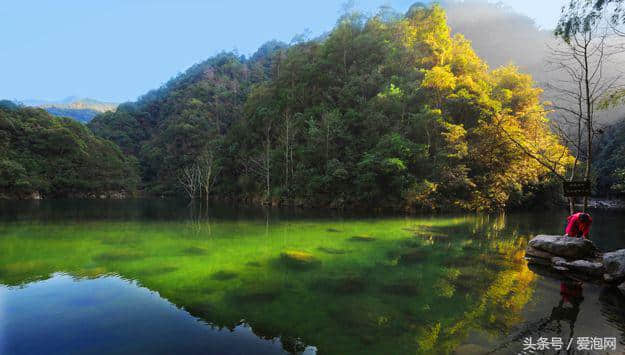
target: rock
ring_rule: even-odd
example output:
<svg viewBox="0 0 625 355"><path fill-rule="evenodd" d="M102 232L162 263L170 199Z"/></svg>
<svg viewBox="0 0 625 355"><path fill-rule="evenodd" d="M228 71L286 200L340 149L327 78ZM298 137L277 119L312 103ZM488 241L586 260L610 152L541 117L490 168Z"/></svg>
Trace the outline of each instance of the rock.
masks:
<svg viewBox="0 0 625 355"><path fill-rule="evenodd" d="M338 294L350 294L361 293L366 289L367 285L367 280L361 276L355 275L346 275L341 277L331 278L323 278L319 280L315 283L315 287L319 288L323 290Z"/></svg>
<svg viewBox="0 0 625 355"><path fill-rule="evenodd" d="M564 281L571 279L560 271L555 269L550 265L547 266L539 264L529 264L528 267L531 271L535 273L546 277ZM567 270L562 270L565 271Z"/></svg>
<svg viewBox="0 0 625 355"><path fill-rule="evenodd" d="M556 256L551 258L551 263L555 266L566 266L565 264L567 263L566 259L565 259L561 257Z"/></svg>
<svg viewBox="0 0 625 355"><path fill-rule="evenodd" d="M541 258L530 256L526 256L525 258L528 262L529 265L535 264L536 265L551 266L552 264L550 260L549 259Z"/></svg>
<svg viewBox="0 0 625 355"><path fill-rule="evenodd" d="M367 236L354 236L350 238L351 241L360 242L371 242L377 240L373 237Z"/></svg>
<svg viewBox="0 0 625 355"><path fill-rule="evenodd" d="M539 271L555 274L572 279L596 282L603 281L610 283L616 283L625 281L625 249L602 254L590 240L560 236L540 235L529 241L526 251L526 256L529 266L536 265L542 266ZM623 290L625 293L625 283L622 283Z"/></svg>
<svg viewBox="0 0 625 355"><path fill-rule="evenodd" d="M212 277L213 280L224 281L231 280L237 277L237 273L229 271L222 270L213 274Z"/></svg>
<svg viewBox="0 0 625 355"><path fill-rule="evenodd" d="M538 249L535 248L531 246L528 246L526 250L526 255L531 257L545 259L549 261L554 257L556 256L548 252Z"/></svg>
<svg viewBox="0 0 625 355"><path fill-rule="evenodd" d="M286 251L281 253L281 259L284 264L292 268L301 269L308 269L316 266L322 263L312 254L307 252L301 251Z"/></svg>
<svg viewBox="0 0 625 355"><path fill-rule="evenodd" d="M568 268L574 272L578 272L586 275L593 276L601 277L604 272L604 267L602 263L598 262L593 262L585 260L576 260L571 262L566 262L562 265Z"/></svg>
<svg viewBox="0 0 625 355"><path fill-rule="evenodd" d="M399 256L398 262L401 264L410 264L417 263L422 261L426 258L426 254L423 250L416 248L408 248L400 251Z"/></svg>
<svg viewBox="0 0 625 355"><path fill-rule="evenodd" d="M419 289L415 281L411 280L399 280L382 286L382 292L396 295L405 296L415 296L419 293Z"/></svg>
<svg viewBox="0 0 625 355"><path fill-rule="evenodd" d="M333 255L345 254L346 252L346 250L333 248L329 247L318 247L318 250L323 252L327 254L335 254Z"/></svg>
<svg viewBox="0 0 625 355"><path fill-rule="evenodd" d="M603 256L603 264L605 267L606 274L604 275L604 279L609 282L619 281L625 279L625 249L621 249L616 251L605 253Z"/></svg>
<svg viewBox="0 0 625 355"><path fill-rule="evenodd" d="M582 259L594 256L598 251L594 244L590 240L578 238L548 235L539 235L529 241L528 245L534 248L559 256L571 259Z"/></svg>

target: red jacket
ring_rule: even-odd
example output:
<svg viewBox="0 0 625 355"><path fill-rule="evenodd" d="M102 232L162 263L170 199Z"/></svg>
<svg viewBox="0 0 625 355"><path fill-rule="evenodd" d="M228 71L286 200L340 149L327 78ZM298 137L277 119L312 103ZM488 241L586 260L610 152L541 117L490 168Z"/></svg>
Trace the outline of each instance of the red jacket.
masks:
<svg viewBox="0 0 625 355"><path fill-rule="evenodd" d="M589 220L586 224L579 220L579 218L582 213L583 212L579 212L572 215L567 218L568 223L565 232L567 236L573 237L577 237L581 235L587 237L589 233L592 222L592 219L589 215Z"/></svg>

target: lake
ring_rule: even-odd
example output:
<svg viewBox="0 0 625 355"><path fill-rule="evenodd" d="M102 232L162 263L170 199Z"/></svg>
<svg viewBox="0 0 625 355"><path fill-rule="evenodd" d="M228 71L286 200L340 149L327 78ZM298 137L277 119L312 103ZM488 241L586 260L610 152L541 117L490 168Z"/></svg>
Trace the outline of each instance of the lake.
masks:
<svg viewBox="0 0 625 355"><path fill-rule="evenodd" d="M625 298L614 289L598 285L569 282L531 271L524 259L524 246L535 233L562 234L566 213L557 211L492 215L363 215L314 211L188 206L185 202L162 200L97 201L61 201L0 202L0 354L110 354L114 353L257 354L295 353L343 354L522 353L527 338L560 338L565 342L586 337L615 338L617 353L625 350ZM618 213L594 213L593 239L602 250L625 248L625 219Z"/></svg>

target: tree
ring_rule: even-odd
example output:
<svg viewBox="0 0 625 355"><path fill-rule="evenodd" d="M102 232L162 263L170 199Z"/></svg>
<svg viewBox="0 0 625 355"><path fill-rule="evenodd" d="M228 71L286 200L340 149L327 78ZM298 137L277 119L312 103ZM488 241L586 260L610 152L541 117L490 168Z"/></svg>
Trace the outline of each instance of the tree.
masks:
<svg viewBox="0 0 625 355"><path fill-rule="evenodd" d="M201 194L266 202L294 203L315 206L409 209L462 209L490 211L520 204L536 197L534 191L543 190L553 175L561 174L571 155L550 130L540 95L531 78L511 66L491 70L473 50L469 41L460 35L452 35L441 6L414 6L403 16L388 15L386 9L369 19L349 11L324 38L297 42L288 47L270 44L264 46L249 59L223 53L193 67L160 89L146 95L135 104L121 106L116 113L97 117L90 125L97 132L118 142L126 152L134 154L140 159L143 181L148 191L160 194L180 192L179 173L203 160L203 187ZM206 147L223 138L223 143L202 158ZM220 179L216 181L212 161L219 167Z"/></svg>
<svg viewBox="0 0 625 355"><path fill-rule="evenodd" d="M573 27L559 28L556 32L562 40L559 46L551 49L551 55L550 64L558 71L563 73L565 78L550 85L558 94L552 107L559 112L561 124L556 126L560 135L576 152L574 163L570 171L569 181L576 180L578 172L577 165L583 158L585 166L581 175L584 180L589 181L591 176L593 157L594 139L600 130L596 118L596 112L601 102L620 87L621 76L605 72L604 67L609 58L619 52L615 48L605 25L596 18L589 15L587 5L582 4L572 1L567 11L567 18ZM570 212L574 213L574 199L570 198ZM584 197L583 211L588 208L588 197Z"/></svg>
<svg viewBox="0 0 625 355"><path fill-rule="evenodd" d="M617 26L621 24L625 24L625 0L570 0L568 4L562 8L562 14L557 25L555 32L557 36L561 37L568 42L571 37L579 33L587 32L603 20L607 19L612 25Z"/></svg>
<svg viewBox="0 0 625 355"><path fill-rule="evenodd" d="M185 191L190 201L193 202L197 196L197 192L201 189L202 179L202 174L200 168L198 164L193 164L182 169L179 173L178 179L180 184Z"/></svg>
<svg viewBox="0 0 625 355"><path fill-rule="evenodd" d="M110 141L97 137L82 124L72 119L55 117L40 109L4 104L0 101L0 194L13 198L26 196L36 193L46 197L64 197L73 196L88 197L119 193L131 194L135 192L139 178L136 160L131 157L123 155L118 146Z"/></svg>
<svg viewBox="0 0 625 355"><path fill-rule="evenodd" d="M198 170L200 178L200 185L203 190L204 196L207 204L208 204L211 192L217 178L220 173L221 168L216 156L214 149L209 147L198 157Z"/></svg>

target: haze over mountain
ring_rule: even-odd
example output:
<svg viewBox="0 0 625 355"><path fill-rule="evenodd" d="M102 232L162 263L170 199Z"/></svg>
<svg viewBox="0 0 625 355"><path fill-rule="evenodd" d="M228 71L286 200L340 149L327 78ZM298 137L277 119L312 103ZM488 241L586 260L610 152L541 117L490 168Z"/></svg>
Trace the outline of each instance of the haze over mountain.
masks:
<svg viewBox="0 0 625 355"><path fill-rule="evenodd" d="M118 104L116 103L103 102L89 98L81 98L77 96L69 96L63 99L54 101L52 100L36 100L38 99L25 100L20 103L26 106L37 107L42 108L52 115L59 117L70 117L84 123L89 122L92 118L101 113L113 111L117 108Z"/></svg>
<svg viewBox="0 0 625 355"><path fill-rule="evenodd" d="M476 52L492 67L496 67L512 63L518 65L520 69L533 75L536 81L543 80L545 71L544 61L548 52L548 44L554 42L555 38L552 29L540 29L533 19L526 15L517 12L502 3L492 3L481 0L472 0L462 1L446 0L441 4L446 11L449 25L454 33L460 33L470 40Z"/></svg>
<svg viewBox="0 0 625 355"><path fill-rule="evenodd" d="M463 1L447 0L441 4L446 11L449 25L454 33L461 33L472 42L472 46L478 55L486 61L491 68L514 63L523 72L531 74L537 85L543 89L542 100L558 102L560 93L551 88L548 84L570 79L563 72L554 70L554 66L548 63L551 56L551 49L558 46L559 41L555 36L552 29L539 28L533 19L526 15L516 12L512 8L501 3L490 3L483 0L467 0ZM625 117L625 109L619 108L606 111L597 112L598 121L602 124L610 124ZM625 62L625 53L619 53L606 63L604 69L604 73L623 73L620 64ZM554 113L553 117L557 119L558 115Z"/></svg>

